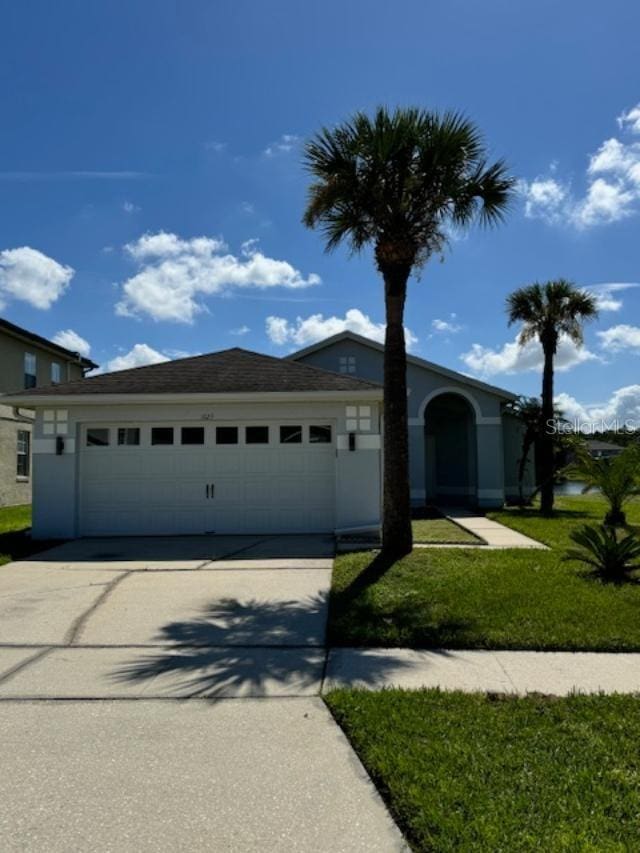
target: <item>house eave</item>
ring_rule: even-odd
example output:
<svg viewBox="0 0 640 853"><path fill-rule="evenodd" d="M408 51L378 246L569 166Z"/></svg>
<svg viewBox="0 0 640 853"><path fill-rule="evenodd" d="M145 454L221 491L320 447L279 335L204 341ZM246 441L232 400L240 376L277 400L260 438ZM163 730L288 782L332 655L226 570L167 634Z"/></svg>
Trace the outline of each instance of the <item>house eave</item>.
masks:
<svg viewBox="0 0 640 853"><path fill-rule="evenodd" d="M355 391L258 392L238 393L154 393L144 394L128 393L113 394L103 393L97 394L49 395L42 394L31 396L10 395L0 399L10 405L26 407L33 409L56 407L111 405L143 405L163 403L168 405L259 402L269 403L286 402L346 402L355 400L382 401L382 387Z"/></svg>

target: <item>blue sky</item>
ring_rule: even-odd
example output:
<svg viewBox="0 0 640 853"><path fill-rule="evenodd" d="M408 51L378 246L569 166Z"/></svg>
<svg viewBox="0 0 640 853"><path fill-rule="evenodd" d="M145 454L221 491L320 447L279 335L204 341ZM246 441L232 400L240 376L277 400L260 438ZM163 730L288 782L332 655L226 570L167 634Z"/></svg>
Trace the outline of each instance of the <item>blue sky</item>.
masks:
<svg viewBox="0 0 640 853"><path fill-rule="evenodd" d="M636 56L640 7L630 2L579 2L521 2L326 0L322 3L136 0L129 2L33 2L2 6L0 177L0 311L11 321L78 347L88 343L92 359L109 368L235 346L282 354L347 326L371 336L383 333L382 289L369 256L324 255L321 237L300 225L307 180L300 164L300 144L320 127L381 103L463 111L483 129L492 155L505 157L521 184L507 223L492 231L475 230L453 241L443 263L434 258L411 285L406 317L416 354L525 394L539 392L539 355L535 347L520 354L505 320L504 298L514 287L560 275L597 290L603 310L599 321L588 329L584 351L562 347L556 389L569 414L640 416L640 242L640 75Z"/></svg>

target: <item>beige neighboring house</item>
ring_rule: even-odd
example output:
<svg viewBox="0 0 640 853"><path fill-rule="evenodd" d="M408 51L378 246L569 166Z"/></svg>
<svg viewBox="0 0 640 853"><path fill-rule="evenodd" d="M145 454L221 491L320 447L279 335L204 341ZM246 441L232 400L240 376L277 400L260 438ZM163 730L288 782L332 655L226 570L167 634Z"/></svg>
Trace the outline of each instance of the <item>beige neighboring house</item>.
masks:
<svg viewBox="0 0 640 853"><path fill-rule="evenodd" d="M31 503L31 437L34 415L32 410L3 403L1 395L19 392L23 390L82 379L87 371L98 367L92 361L53 342L0 318L0 507Z"/></svg>

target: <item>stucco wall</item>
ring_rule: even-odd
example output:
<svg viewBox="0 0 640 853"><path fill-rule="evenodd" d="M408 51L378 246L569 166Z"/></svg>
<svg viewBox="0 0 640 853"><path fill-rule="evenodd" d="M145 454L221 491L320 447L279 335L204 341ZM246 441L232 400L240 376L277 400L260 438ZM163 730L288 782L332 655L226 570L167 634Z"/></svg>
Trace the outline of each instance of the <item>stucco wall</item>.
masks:
<svg viewBox="0 0 640 853"><path fill-rule="evenodd" d="M20 339L0 331L0 393L9 393L22 391L24 387L24 361L25 353L30 353L36 356L36 372L37 386L45 386L51 384L51 365L55 362L61 366L61 381L71 381L83 378L83 372L80 364L66 359L62 354L58 355L31 342Z"/></svg>
<svg viewBox="0 0 640 853"><path fill-rule="evenodd" d="M425 445L425 409L430 401L441 393L457 393L466 399L474 412L477 468L477 504L484 508L500 507L504 500L504 481L505 455L502 432L502 397L454 377L446 375L409 362L407 369L409 434L411 499L415 505L423 504L427 498L428 449ZM342 340L304 356L299 361L329 370L340 371L341 358L355 358L355 375L382 383L383 373L383 352L354 341Z"/></svg>
<svg viewBox="0 0 640 853"><path fill-rule="evenodd" d="M316 419L334 424L336 437L336 529L374 527L380 524L380 411L377 401L270 403L217 403L213 398L210 404L186 405L106 405L73 406L47 411L64 412L64 431L61 435L65 443L64 453L56 456L56 436L44 431L44 409L37 412L33 446L34 515L33 528L35 538L59 537L72 539L78 532L79 437L81 425L107 423L137 424L153 422L179 422L185 425L207 423L279 421ZM353 424L346 407L370 406L369 425L356 415L357 424ZM356 433L356 451L348 450L348 432Z"/></svg>
<svg viewBox="0 0 640 853"><path fill-rule="evenodd" d="M0 506L9 506L21 504L27 504L31 502L31 478L17 477L17 434L19 429L31 432L32 422L23 417L17 418L12 407L0 405Z"/></svg>

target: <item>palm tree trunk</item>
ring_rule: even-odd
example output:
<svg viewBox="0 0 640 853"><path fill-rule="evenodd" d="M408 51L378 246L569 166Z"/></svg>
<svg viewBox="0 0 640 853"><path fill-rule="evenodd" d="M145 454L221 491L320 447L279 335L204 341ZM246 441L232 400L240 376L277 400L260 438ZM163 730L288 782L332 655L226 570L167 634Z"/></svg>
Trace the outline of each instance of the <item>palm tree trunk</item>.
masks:
<svg viewBox="0 0 640 853"><path fill-rule="evenodd" d="M519 502L522 507L524 504L524 495L523 491L524 477L529 453L533 444L533 436L527 431L524 436L521 451L521 457L518 466L518 480Z"/></svg>
<svg viewBox="0 0 640 853"><path fill-rule="evenodd" d="M544 360L542 394L542 427L539 444L541 454L540 467L541 481L540 485L541 501L541 514L548 515L553 513L554 497L554 438L551 430L554 418L554 405L553 401L554 387L554 368L553 364L556 346L554 341L543 341Z"/></svg>
<svg viewBox="0 0 640 853"><path fill-rule="evenodd" d="M384 556L390 559L396 559L410 553L412 549L412 538L409 471L406 368L406 351L403 320L407 285L410 267L395 266L381 270L385 285L386 329L384 359L384 447L383 522L382 546Z"/></svg>

